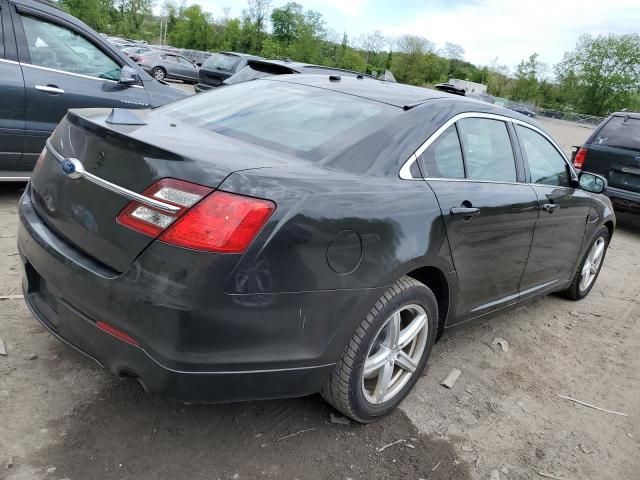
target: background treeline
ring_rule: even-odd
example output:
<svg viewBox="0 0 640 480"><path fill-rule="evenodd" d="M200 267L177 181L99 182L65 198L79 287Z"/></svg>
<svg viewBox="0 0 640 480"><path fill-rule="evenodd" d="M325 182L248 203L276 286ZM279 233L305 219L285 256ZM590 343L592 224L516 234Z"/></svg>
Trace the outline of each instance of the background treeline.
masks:
<svg viewBox="0 0 640 480"><path fill-rule="evenodd" d="M100 32L158 43L166 43L176 47L210 51L227 50L257 54L269 58L289 58L297 61L321 64L372 73L391 70L399 82L417 85L430 85L456 78L487 84L489 94L542 107L602 116L612 111L626 108L632 110L640 110L640 35L581 36L573 51L566 53L563 61L553 67L541 62L535 53L522 60L514 71L494 60L490 65L476 66L464 60L464 48L453 43L447 43L440 49L424 37L409 35L386 37L377 31L355 37L331 29L321 14L292 1L281 8L273 8L269 0L249 0L239 19L230 17L228 8L218 18L196 5L179 4L171 0L161 3L163 18L153 15L154 0L59 0L61 6Z"/></svg>

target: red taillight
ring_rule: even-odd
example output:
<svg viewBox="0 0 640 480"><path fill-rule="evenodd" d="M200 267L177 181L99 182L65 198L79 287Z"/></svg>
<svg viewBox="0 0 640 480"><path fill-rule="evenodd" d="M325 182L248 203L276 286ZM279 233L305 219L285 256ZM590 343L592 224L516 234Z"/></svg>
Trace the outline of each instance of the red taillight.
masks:
<svg viewBox="0 0 640 480"><path fill-rule="evenodd" d="M162 241L192 249L226 253L241 253L247 248L265 224L275 209L275 204L271 201L247 197L218 191L210 195L184 215L158 238Z"/></svg>
<svg viewBox="0 0 640 480"><path fill-rule="evenodd" d="M118 223L148 236L155 237L164 242L191 249L225 253L241 253L247 248L265 224L275 209L275 204L270 201L220 191L214 192L209 188L174 179L164 179L157 182L145 191L143 195L169 203L181 209L172 215L132 201L117 217Z"/></svg>
<svg viewBox="0 0 640 480"><path fill-rule="evenodd" d="M144 196L156 199L171 204L180 208L176 213L172 214L153 209L134 201L129 204L117 217L118 223L148 236L156 237L172 224L175 220L185 213L188 209L214 190L210 188L175 179L168 178L160 180L143 192Z"/></svg>
<svg viewBox="0 0 640 480"><path fill-rule="evenodd" d="M96 326L101 330L133 346L140 347L140 345L138 341L129 335L114 327L106 323L101 321L97 321Z"/></svg>
<svg viewBox="0 0 640 480"><path fill-rule="evenodd" d="M586 159L588 150L585 148L580 147L576 154L574 160L574 167L579 169L583 169L582 168Z"/></svg>

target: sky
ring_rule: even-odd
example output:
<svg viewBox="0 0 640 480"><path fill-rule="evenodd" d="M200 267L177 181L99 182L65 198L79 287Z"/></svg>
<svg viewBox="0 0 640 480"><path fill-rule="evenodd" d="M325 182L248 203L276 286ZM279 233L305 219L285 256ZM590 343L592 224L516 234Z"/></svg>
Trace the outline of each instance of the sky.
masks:
<svg viewBox="0 0 640 480"><path fill-rule="evenodd" d="M435 43L439 49L446 42L459 43L465 50L465 60L478 65L489 65L497 58L499 64L506 65L512 70L524 58L535 52L539 53L539 60L552 66L562 60L564 52L572 50L581 34L640 33L640 0L512 0L297 0L304 8L316 10L324 16L328 27L340 33L345 32L353 39L364 33L380 30L384 35L397 36L405 34L420 35ZM231 17L238 16L246 5L246 0L186 0L187 4L197 3L216 17L223 17L223 8L229 8ZM283 6L287 0L271 0L274 7Z"/></svg>

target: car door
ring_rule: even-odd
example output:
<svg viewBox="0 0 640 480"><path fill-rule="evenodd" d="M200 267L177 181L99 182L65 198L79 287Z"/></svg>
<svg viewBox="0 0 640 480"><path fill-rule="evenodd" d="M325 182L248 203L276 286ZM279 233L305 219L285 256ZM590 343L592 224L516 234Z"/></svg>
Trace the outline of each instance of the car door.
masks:
<svg viewBox="0 0 640 480"><path fill-rule="evenodd" d="M523 294L533 294L542 289L552 289L559 284L570 279L580 252L590 211L590 194L579 189L576 175L559 148L550 141L548 137L533 127L518 123L515 127L523 155L528 179L538 198L539 219L536 223L530 256L519 288Z"/></svg>
<svg viewBox="0 0 640 480"><path fill-rule="evenodd" d="M15 39L8 11L8 5L0 0L0 147L0 171L8 172L18 170L24 146L25 126L25 107L23 74L17 59ZM1 175L6 178L5 174Z"/></svg>
<svg viewBox="0 0 640 480"><path fill-rule="evenodd" d="M16 34L19 60L23 72L26 96L26 136L22 162L32 166L47 139L69 108L104 107L144 108L149 106L149 97L141 82L137 85L121 85L118 81L123 62L73 25L39 11L23 9L13 12L13 23Z"/></svg>
<svg viewBox="0 0 640 480"><path fill-rule="evenodd" d="M190 61L186 57L177 56L179 67L182 75L184 79L191 80L197 80L198 74L198 68Z"/></svg>
<svg viewBox="0 0 640 480"><path fill-rule="evenodd" d="M529 186L518 181L524 179L522 166L514 152L508 119L487 114L464 114L456 121L449 121L450 125L426 148L419 158L420 168L438 199L444 220L458 280L458 297L456 303L456 320L461 321L481 315L516 302L519 295L519 284L526 265L538 212L536 195Z"/></svg>
<svg viewBox="0 0 640 480"><path fill-rule="evenodd" d="M175 54L165 54L161 56L163 60L163 65L167 71L167 76L174 78L181 79L183 78L181 67Z"/></svg>

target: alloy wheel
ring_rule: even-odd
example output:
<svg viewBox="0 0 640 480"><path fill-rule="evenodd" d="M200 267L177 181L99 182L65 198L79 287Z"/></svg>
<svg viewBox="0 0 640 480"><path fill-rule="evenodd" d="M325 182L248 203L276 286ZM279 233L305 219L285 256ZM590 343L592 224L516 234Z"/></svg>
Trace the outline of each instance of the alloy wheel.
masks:
<svg viewBox="0 0 640 480"><path fill-rule="evenodd" d="M399 394L415 372L425 350L428 334L428 321L425 309L418 305L412 304L403 307L392 314L385 322L372 343L363 366L362 383L362 391L367 401L372 404L381 404L390 401Z"/></svg>
<svg viewBox="0 0 640 480"><path fill-rule="evenodd" d="M599 237L594 244L589 252L582 268L580 284L580 291L584 291L588 289L594 281L601 266L605 250L606 243L604 238Z"/></svg>

